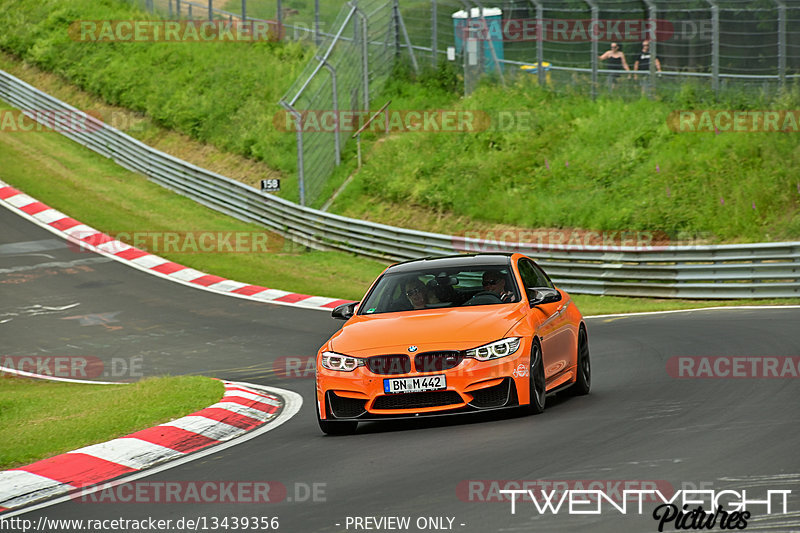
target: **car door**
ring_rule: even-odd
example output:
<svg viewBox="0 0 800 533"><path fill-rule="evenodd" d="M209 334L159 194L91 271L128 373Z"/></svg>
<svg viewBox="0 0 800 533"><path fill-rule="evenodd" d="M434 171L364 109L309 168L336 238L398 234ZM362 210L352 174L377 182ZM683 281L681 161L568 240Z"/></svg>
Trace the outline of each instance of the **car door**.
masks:
<svg viewBox="0 0 800 533"><path fill-rule="evenodd" d="M534 306L528 316L531 327L539 338L541 343L546 382L552 379L563 367L563 359L559 354L559 329L562 323L560 310L562 301ZM524 285L523 294L528 298L527 289L538 288L552 288L552 284L544 273L529 259L523 258L518 261L518 269Z"/></svg>

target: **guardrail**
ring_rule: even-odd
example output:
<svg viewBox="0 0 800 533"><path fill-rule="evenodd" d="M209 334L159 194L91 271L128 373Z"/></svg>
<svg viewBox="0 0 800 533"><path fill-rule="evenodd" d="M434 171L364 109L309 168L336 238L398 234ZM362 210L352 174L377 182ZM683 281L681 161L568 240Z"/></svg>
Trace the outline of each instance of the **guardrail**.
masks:
<svg viewBox="0 0 800 533"><path fill-rule="evenodd" d="M199 167L155 149L0 70L0 98L34 118L45 109L52 112L60 133L131 170L143 174L153 181L204 205L242 220L259 224L287 238L315 249L348 251L363 256L385 260L402 260L463 252L496 250L496 245L479 239L416 231L344 217L301 206ZM587 294L673 298L776 298L800 296L800 242L737 245L644 247L616 246L611 249L600 246L538 245L534 243L513 243L508 248L531 255L545 268L559 286L571 292ZM82 128L70 126L67 121L77 116L86 122Z"/></svg>

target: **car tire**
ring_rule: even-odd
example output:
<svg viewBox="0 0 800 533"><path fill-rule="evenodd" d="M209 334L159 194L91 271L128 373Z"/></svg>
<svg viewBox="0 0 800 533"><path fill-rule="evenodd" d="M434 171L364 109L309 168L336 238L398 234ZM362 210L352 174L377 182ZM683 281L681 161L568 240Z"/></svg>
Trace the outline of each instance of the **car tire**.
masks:
<svg viewBox="0 0 800 533"><path fill-rule="evenodd" d="M315 401L316 408L319 427L322 432L328 435L350 435L356 432L358 421L346 421L322 419L320 415L318 402Z"/></svg>
<svg viewBox="0 0 800 533"><path fill-rule="evenodd" d="M568 390L572 396L581 396L589 393L591 386L591 367L588 340L588 336L585 327L581 325L579 331L577 352L577 364L576 371L577 375L575 383Z"/></svg>
<svg viewBox="0 0 800 533"><path fill-rule="evenodd" d="M542 357L541 347L538 341L534 340L531 350L531 360L529 376L529 390L530 402L526 409L528 414L535 415L542 413L544 411L546 400L546 387L544 369Z"/></svg>

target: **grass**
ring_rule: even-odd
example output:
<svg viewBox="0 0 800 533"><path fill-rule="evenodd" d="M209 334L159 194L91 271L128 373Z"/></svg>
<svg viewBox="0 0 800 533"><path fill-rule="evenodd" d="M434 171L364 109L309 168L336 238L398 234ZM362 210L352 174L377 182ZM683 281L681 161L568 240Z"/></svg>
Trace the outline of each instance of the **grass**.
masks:
<svg viewBox="0 0 800 533"><path fill-rule="evenodd" d="M264 232L263 228L241 222L206 208L186 198L179 196L55 133L20 133L0 135L1 179L55 208L107 233L220 231L227 232ZM358 300L385 264L340 252L300 251L274 234L267 234L272 253L158 253L166 258L199 270L244 282L308 294ZM661 300L583 295L573 295L584 315L759 303L800 303L798 299L765 301L727 301ZM6 104L0 104L0 109L10 109Z"/></svg>
<svg viewBox="0 0 800 533"><path fill-rule="evenodd" d="M291 174L297 170L293 136L273 130L272 117L279 110L278 101L311 57L313 49L305 43L279 42L232 43L228 42L159 42L81 42L72 40L68 31L70 23L81 20L118 20L156 18L124 2L112 0L46 0L35 2L0 0L0 49L12 53L41 68L55 73L110 104L122 106L150 117L156 124L170 128L204 143L266 163L278 172ZM298 194L295 180L286 180L284 186L287 195Z"/></svg>
<svg viewBox="0 0 800 533"><path fill-rule="evenodd" d="M394 110L441 109L477 110L494 117L493 128L469 134L426 132L365 136L366 166L356 172L352 142L345 150L345 162L329 181L323 195L313 203L318 208L350 174L354 178L330 209L337 213L420 229L457 233L493 228L574 228L602 231L647 231L674 240L686 236L712 242L746 242L792 240L800 237L800 183L792 169L800 167L800 151L793 134L769 133L680 134L669 130L665 121L672 110L697 108L796 109L800 104L800 87L794 86L776 98L726 91L723 102L715 103L704 88L687 82L661 100L625 100L603 96L596 103L581 95L556 95L535 85L532 77L518 78L507 90L487 82L468 98L461 98L462 81L451 63L436 71L413 76L400 67L383 93L374 97L376 107L391 98ZM53 73L107 102L141 113L157 126L173 129L196 141L266 164L265 173L284 177L282 197L298 200L294 134L276 131L273 121L280 96L289 88L313 53L308 43L86 43L70 41L66 29L73 20L154 17L120 1L50 0L34 3L17 0L0 0L1 48ZM288 0L283 5L303 16L313 13L313 4L304 0ZM251 15L272 18L274 3L252 4ZM528 123L499 124L500 112L528 116ZM322 3L324 21L331 18L341 2ZM252 184L255 178L241 174L237 178Z"/></svg>
<svg viewBox="0 0 800 533"><path fill-rule="evenodd" d="M195 376L149 378L130 385L90 385L25 379L1 375L0 380L0 443L0 469L12 468L85 446L115 438L181 417L216 403L222 396L224 388L220 381Z"/></svg>
<svg viewBox="0 0 800 533"><path fill-rule="evenodd" d="M795 240L800 236L800 182L794 169L800 167L800 153L795 133L675 133L667 127L667 118L674 109L717 108L795 109L800 101L800 90L790 91L777 101L744 103L731 100L717 105L703 102L700 95L680 96L668 101L641 99L635 101L607 98L592 102L583 96L555 95L538 87L529 79L522 79L506 90L486 85L465 100L453 97L443 105L449 109L482 111L494 119L491 128L475 133L414 132L377 137L364 149L368 155L363 169L343 168L338 175L354 172L353 180L332 206L334 213L439 230L450 226L452 233L481 229L493 224L524 228L582 228L600 231L646 231L676 240L679 236L701 237L709 242L749 242ZM418 101L437 100L430 108L442 105L448 91L419 84L412 100L407 82L395 81L386 91L394 109L407 109ZM499 122L503 113L516 119Z"/></svg>
<svg viewBox="0 0 800 533"><path fill-rule="evenodd" d="M268 252L227 253L223 250L215 253L158 253L171 260L207 272L234 279L301 293L355 299L360 299L368 283L386 266L376 261L365 260L346 253L298 250L275 234L265 232L262 227L241 222L204 207L184 197L179 196L55 133L29 133L20 132L0 135L0 178L62 212L76 216L83 222L112 236L121 233L203 232L260 233L267 235ZM0 103L0 110L10 108Z"/></svg>

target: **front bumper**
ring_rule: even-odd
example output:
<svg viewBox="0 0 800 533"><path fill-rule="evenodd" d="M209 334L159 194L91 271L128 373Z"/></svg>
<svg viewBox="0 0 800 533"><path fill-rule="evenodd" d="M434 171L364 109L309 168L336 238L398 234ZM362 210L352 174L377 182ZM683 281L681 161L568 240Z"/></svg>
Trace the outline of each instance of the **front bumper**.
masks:
<svg viewBox="0 0 800 533"><path fill-rule="evenodd" d="M437 372L420 373L416 372L394 375L374 374L362 366L351 372L338 372L325 369L318 365L316 379L319 410L321 418L341 420L372 420L428 416L514 407L528 401L528 378L529 356L522 345L514 355L492 361L482 362L467 358L454 368ZM388 394L384 392L384 379L427 376L444 375L448 384L445 390Z"/></svg>

